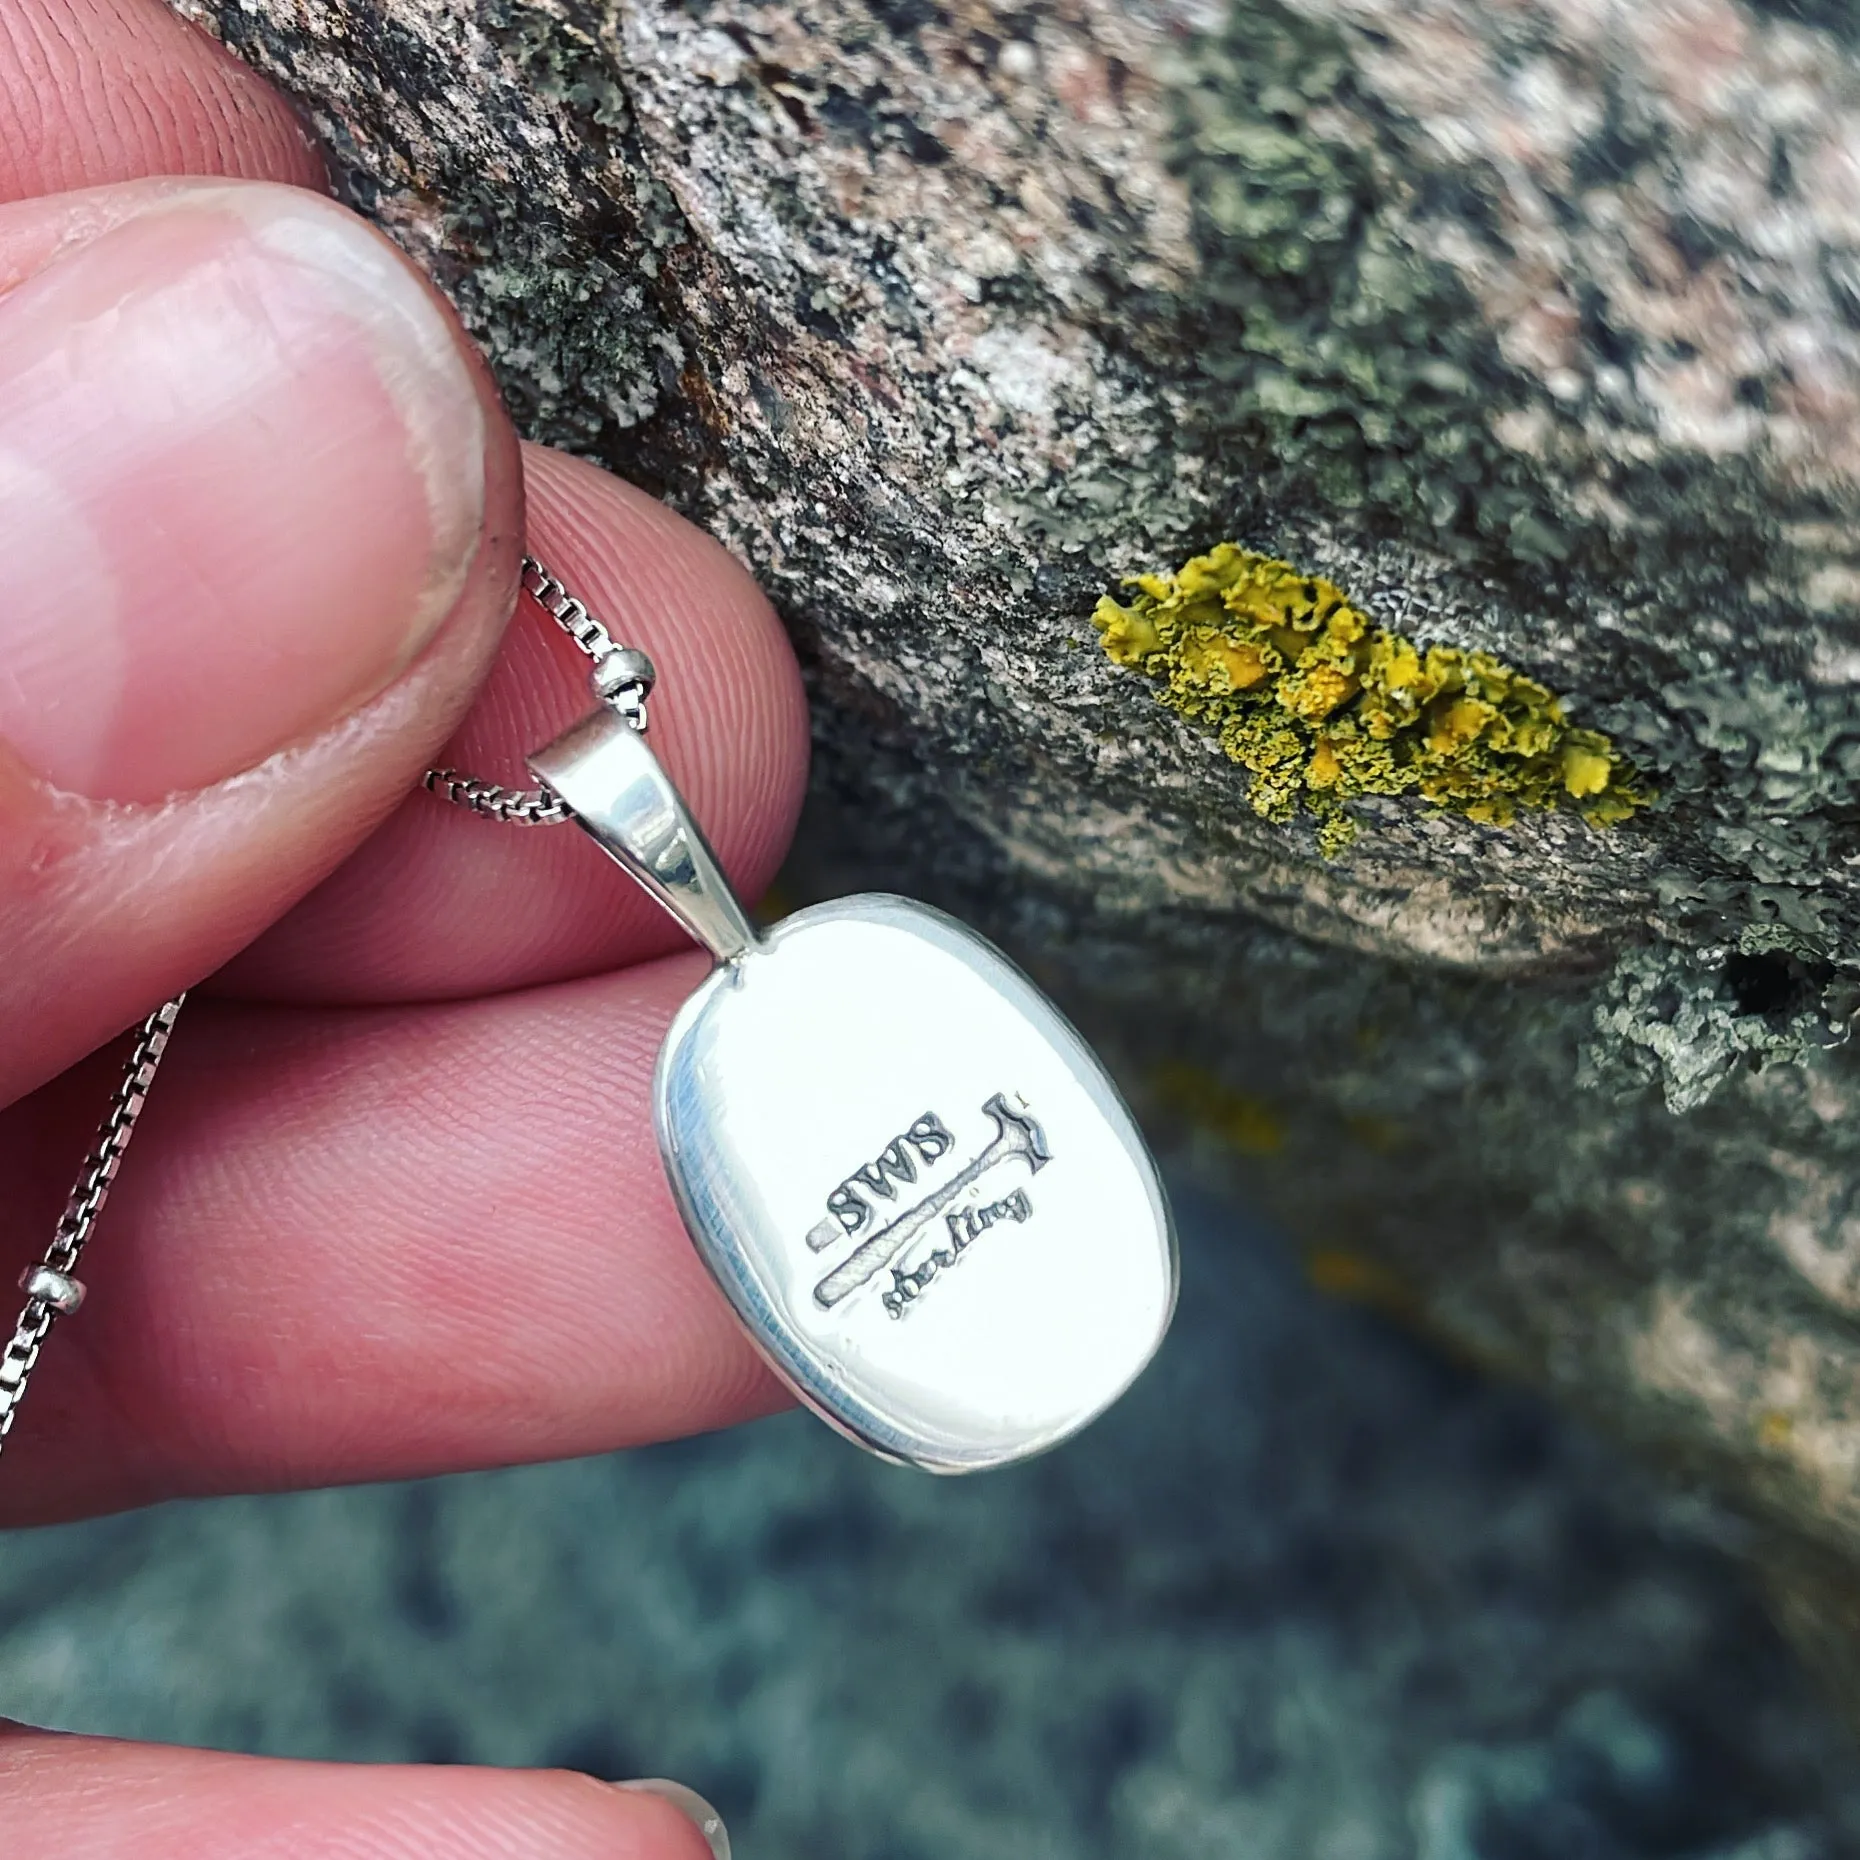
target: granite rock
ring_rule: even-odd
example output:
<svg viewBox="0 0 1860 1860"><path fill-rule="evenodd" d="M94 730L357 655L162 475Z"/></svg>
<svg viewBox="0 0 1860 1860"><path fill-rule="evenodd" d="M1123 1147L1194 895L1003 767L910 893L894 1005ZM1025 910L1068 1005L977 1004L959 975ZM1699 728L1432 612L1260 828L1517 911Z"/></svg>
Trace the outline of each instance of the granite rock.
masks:
<svg viewBox="0 0 1860 1860"><path fill-rule="evenodd" d="M814 684L820 750L809 858L818 883L888 881L953 906L1008 941L1105 1041L1148 1109L1234 1136L1232 1161L1332 1274L1711 1478L1766 1522L1787 1606L1850 1676L1860 1660L1839 1596L1860 1563L1860 1074L1843 1046L1860 974L1860 28L1831 0L790 0L179 0L184 10L299 98L332 148L341 183L453 293L531 433L584 450L660 491L748 560L789 616ZM1241 770L1092 642L1097 595L1227 537L1331 577L1388 628L1501 658L1560 693L1577 723L1608 732L1659 793L1654 807L1605 832L1561 812L1486 827L1394 799L1358 803L1355 844L1327 860L1309 824L1256 818Z"/></svg>

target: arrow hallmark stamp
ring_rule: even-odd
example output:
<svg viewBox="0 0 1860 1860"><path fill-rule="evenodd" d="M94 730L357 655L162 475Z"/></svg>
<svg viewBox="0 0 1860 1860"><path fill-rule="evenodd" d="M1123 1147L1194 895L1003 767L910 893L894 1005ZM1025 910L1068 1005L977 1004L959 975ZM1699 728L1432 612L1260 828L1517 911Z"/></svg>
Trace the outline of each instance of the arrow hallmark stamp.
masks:
<svg viewBox="0 0 1860 1860"><path fill-rule="evenodd" d="M1010 1162L1024 1162L1031 1176L1053 1158L1044 1131L1035 1119L1010 1105L1005 1094L995 1093L981 1107L996 1126L996 1136L949 1180L863 1240L846 1259L826 1273L814 1288L814 1299L824 1309L831 1309L890 1266L894 1282L882 1299L890 1315L899 1318L940 1272L954 1264L981 1233L1001 1221L1025 1222L1033 1208L1024 1188L987 1205L955 1209L954 1204L985 1175ZM891 1266L893 1261L942 1216L950 1239L908 1271ZM940 1157L954 1142L941 1122L927 1114L912 1129L933 1126L942 1145L935 1154ZM844 1226L845 1216L830 1198L841 1240L859 1230ZM819 1250L836 1236L816 1240L826 1222L809 1233L809 1244ZM901 1150L909 1137L900 1139L885 1154Z"/></svg>

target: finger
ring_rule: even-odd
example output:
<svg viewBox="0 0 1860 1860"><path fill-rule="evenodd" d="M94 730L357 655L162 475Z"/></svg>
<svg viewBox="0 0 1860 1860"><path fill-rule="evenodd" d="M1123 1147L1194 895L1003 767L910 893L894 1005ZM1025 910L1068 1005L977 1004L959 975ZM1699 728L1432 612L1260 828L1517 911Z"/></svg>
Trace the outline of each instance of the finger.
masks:
<svg viewBox="0 0 1860 1860"><path fill-rule="evenodd" d="M720 1850L666 1795L618 1787L576 1773L289 1762L14 1729L0 1740L0 1814L9 1860L323 1860L616 1860L716 1860Z"/></svg>
<svg viewBox="0 0 1860 1860"><path fill-rule="evenodd" d="M0 1515L19 1523L193 1493L379 1479L590 1453L725 1425L782 1400L693 1251L665 1184L650 1120L651 1065L671 1017L702 971L700 958L679 957L602 977L466 1003L379 1009L285 1009L203 1001L190 1006L85 1265L92 1296L52 1337L7 1450ZM48 1232L106 1083L94 1067L0 1118L0 1178L9 1181L15 1271Z"/></svg>
<svg viewBox="0 0 1860 1860"><path fill-rule="evenodd" d="M712 841L733 883L751 902L761 895L785 852L806 786L806 707L792 652L771 607L746 571L714 541L620 479L564 455L526 447L531 548L623 641L646 649L659 674L650 703L651 741ZM449 998L594 972L689 945L682 932L579 831L520 828L480 819L416 791L368 845L220 977L215 986L263 998L336 1001ZM587 661L532 601L524 600L502 655L464 727L440 755L441 762L517 786L534 786L522 760L592 708Z"/></svg>
<svg viewBox="0 0 1860 1860"><path fill-rule="evenodd" d="M217 175L272 180L320 189L326 184L323 160L283 99L246 67L169 11L146 0L0 0L0 203L156 175Z"/></svg>
<svg viewBox="0 0 1860 1860"><path fill-rule="evenodd" d="M465 708L509 613L519 547L521 492L514 439L452 315L389 244L345 211L298 188L160 180L0 207L0 890L1 1099L37 1082L232 954L333 868L400 798Z"/></svg>

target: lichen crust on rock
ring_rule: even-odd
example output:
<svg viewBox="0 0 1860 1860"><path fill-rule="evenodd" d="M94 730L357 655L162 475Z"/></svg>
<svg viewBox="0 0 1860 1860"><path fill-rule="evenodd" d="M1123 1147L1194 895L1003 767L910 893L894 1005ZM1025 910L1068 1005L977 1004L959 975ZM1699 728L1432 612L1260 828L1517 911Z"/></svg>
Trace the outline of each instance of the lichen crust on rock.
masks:
<svg viewBox="0 0 1860 1860"><path fill-rule="evenodd" d="M1160 681L1162 702L1213 730L1227 755L1251 772L1248 802L1266 820L1289 821L1301 804L1320 819L1319 849L1334 856L1353 841L1357 829L1341 804L1354 797L1416 794L1439 810L1505 828L1521 809L1572 808L1595 828L1617 825L1647 803L1652 795L1605 733L1573 727L1549 689L1487 653L1423 644L1376 624L1331 581L1229 542L1169 573L1126 578L1136 593L1127 604L1103 595L1092 617L1108 657Z"/></svg>

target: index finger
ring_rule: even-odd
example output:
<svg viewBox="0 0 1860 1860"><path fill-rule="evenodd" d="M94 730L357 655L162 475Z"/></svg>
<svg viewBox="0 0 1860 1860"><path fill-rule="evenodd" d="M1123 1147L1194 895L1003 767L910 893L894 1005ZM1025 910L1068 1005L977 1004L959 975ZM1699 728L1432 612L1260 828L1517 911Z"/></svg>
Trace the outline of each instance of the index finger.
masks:
<svg viewBox="0 0 1860 1860"><path fill-rule="evenodd" d="M38 1521L190 1494L355 1482L582 1455L726 1425L784 1400L691 1245L660 1167L650 1107L651 1058L702 964L682 956L579 982L444 1005L306 1009L207 1001L190 1004L85 1264L94 1289L79 1316L58 1327L7 1445L0 1510L10 1522ZM107 1060L0 1114L0 1177L14 1186L9 1210L33 1236L49 1231L102 1090Z"/></svg>
<svg viewBox="0 0 1860 1860"><path fill-rule="evenodd" d="M793 832L807 777L807 715L797 666L776 614L751 577L722 547L652 498L592 465L537 446L524 447L529 547L625 643L646 649L659 674L650 703L651 742L744 898L753 903L772 878ZM349 861L227 968L214 984L221 991L278 1001L371 1002L452 999L585 975L690 947L683 933L582 834L571 827L527 828L481 819L416 790ZM437 760L507 785L533 785L522 760L592 709L586 660L527 596L469 716Z"/></svg>

